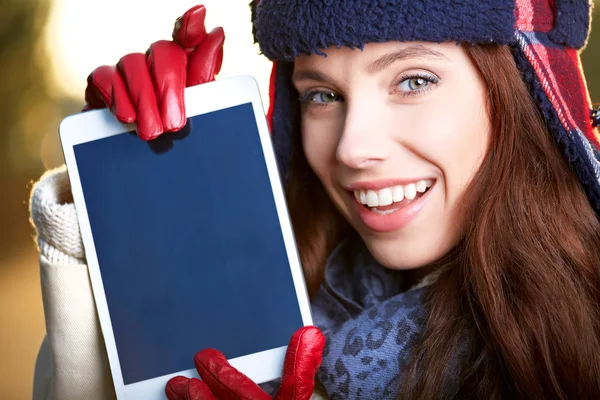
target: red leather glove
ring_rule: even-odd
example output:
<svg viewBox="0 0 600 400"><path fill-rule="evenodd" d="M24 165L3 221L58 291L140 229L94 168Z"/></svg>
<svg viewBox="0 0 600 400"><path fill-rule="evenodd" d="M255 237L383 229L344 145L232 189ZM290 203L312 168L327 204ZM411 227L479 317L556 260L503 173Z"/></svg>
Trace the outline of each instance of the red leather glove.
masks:
<svg viewBox="0 0 600 400"><path fill-rule="evenodd" d="M231 366L219 351L212 349L206 349L197 353L195 357L195 364L202 380L180 376L169 379L165 390L168 400L271 400L270 396L249 378ZM311 326L301 328L295 332L290 342L286 353L280 387L277 392L275 400L308 400L312 395L315 383L314 379L322 359L322 354L325 344L325 338L318 328Z"/></svg>
<svg viewBox="0 0 600 400"><path fill-rule="evenodd" d="M192 8L176 21L173 33L173 41L161 40L152 44L145 54L139 53L132 53L122 57L116 66L102 66L97 68L89 75L85 92L86 110L108 107L122 123L136 123L138 135L145 140L152 140L164 132L177 131L184 127L186 123L184 103L184 88L214 80L222 65L224 37L223 29L219 26L207 34L204 23L206 12L205 6L199 5Z"/></svg>

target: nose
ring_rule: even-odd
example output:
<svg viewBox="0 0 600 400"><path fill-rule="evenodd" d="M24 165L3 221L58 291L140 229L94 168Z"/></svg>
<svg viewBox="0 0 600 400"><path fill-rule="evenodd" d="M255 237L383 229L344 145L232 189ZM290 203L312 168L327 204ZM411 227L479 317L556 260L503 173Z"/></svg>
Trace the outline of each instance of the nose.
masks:
<svg viewBox="0 0 600 400"><path fill-rule="evenodd" d="M379 115L373 106L354 104L352 107L349 103L343 131L337 147L336 156L337 160L348 167L354 169L366 169L386 159L391 151L391 146L386 141L386 137L387 133L390 129L383 115Z"/></svg>

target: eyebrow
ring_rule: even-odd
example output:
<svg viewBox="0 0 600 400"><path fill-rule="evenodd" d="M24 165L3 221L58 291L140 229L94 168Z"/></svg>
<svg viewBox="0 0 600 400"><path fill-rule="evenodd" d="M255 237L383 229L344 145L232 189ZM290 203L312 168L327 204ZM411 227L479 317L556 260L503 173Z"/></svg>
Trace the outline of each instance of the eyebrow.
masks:
<svg viewBox="0 0 600 400"><path fill-rule="evenodd" d="M331 82L333 79L328 75L324 73L314 70L302 70L298 71L294 71L292 77L292 81L295 82L305 80L310 80L324 83L325 82Z"/></svg>
<svg viewBox="0 0 600 400"><path fill-rule="evenodd" d="M400 50L386 54L374 61L367 67L367 71L370 75L374 75L384 70L395 62L412 58L427 58L440 59L449 61L448 57L442 53L434 50L422 45L411 45ZM305 80L311 80L319 82L331 82L332 78L328 75L319 71L313 70L302 70L298 71L294 71L292 78L294 82Z"/></svg>
<svg viewBox="0 0 600 400"><path fill-rule="evenodd" d="M368 66L367 70L369 74L373 75L380 72L388 67L395 62L412 58L428 58L450 60L447 56L439 52L422 45L412 45L397 51L386 54L373 62Z"/></svg>

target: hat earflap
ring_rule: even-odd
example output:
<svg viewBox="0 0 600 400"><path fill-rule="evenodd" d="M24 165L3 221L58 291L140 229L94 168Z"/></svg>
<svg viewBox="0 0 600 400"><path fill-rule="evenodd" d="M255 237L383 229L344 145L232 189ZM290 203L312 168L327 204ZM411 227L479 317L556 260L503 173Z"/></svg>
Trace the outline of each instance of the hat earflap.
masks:
<svg viewBox="0 0 600 400"><path fill-rule="evenodd" d="M583 48L586 45L589 32L589 28L591 19L592 5L591 0L550 0L555 12L555 20L554 27L549 33L549 37L554 43L577 49ZM528 0L532 2L537 0Z"/></svg>

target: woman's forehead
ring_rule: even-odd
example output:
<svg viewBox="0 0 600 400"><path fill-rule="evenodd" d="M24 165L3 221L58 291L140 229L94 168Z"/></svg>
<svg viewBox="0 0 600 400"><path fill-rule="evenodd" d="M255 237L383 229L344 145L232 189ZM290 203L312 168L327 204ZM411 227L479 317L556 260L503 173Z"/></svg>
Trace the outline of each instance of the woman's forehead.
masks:
<svg viewBox="0 0 600 400"><path fill-rule="evenodd" d="M296 70L308 67L326 67L331 64L346 62L357 63L363 65L368 73L374 74L383 70L390 65L398 61L415 60L424 60L444 62L448 63L464 57L464 53L461 47L454 43L404 42L391 41L383 43L367 43L361 50L344 46L340 47L332 46L322 51L323 55L318 54L302 55L295 58L294 62Z"/></svg>

